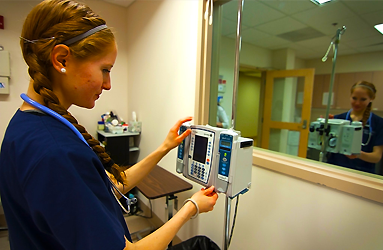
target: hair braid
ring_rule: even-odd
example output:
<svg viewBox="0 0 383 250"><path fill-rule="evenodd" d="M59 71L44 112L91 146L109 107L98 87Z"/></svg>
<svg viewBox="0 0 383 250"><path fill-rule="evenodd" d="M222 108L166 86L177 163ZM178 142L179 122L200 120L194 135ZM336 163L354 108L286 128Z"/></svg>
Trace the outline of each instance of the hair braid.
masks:
<svg viewBox="0 0 383 250"><path fill-rule="evenodd" d="M46 106L61 115L77 128L77 130L81 133L92 149L97 154L105 169L112 174L117 181L126 184L126 177L123 171L127 169L116 165L105 151L104 147L100 146L100 142L92 137L86 130L60 103L59 99L53 91L51 77L49 72L52 67L52 63L50 58L50 54L54 46L63 42L101 24L105 24L104 20L96 15L89 7L69 0L45 0L35 7L30 13L26 19L23 26L22 37L27 39L37 41L32 43L21 41L21 46L24 58L28 66L28 72L33 80L33 85L34 91L42 97ZM103 49L114 41L114 36L110 29L105 29L94 34L70 46L69 48L75 57L85 59L97 53L100 53Z"/></svg>

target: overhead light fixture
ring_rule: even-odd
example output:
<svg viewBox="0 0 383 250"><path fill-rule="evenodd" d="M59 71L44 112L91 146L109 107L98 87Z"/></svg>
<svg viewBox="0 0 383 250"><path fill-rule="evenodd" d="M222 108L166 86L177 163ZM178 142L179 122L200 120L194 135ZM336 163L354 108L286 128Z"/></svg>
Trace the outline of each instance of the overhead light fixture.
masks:
<svg viewBox="0 0 383 250"><path fill-rule="evenodd" d="M333 0L311 0L311 2L315 3L317 5L321 5L331 1Z"/></svg>
<svg viewBox="0 0 383 250"><path fill-rule="evenodd" d="M374 26L379 32L383 34L383 22L382 24L378 24Z"/></svg>

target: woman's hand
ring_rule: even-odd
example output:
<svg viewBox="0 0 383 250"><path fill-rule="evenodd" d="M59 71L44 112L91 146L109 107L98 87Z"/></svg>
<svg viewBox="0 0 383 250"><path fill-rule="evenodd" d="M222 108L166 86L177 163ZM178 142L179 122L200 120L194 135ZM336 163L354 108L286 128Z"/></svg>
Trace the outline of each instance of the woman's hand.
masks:
<svg viewBox="0 0 383 250"><path fill-rule="evenodd" d="M194 194L191 198L198 204L200 214L201 213L208 212L213 210L214 206L215 205L218 198L218 194L214 191L214 186L212 186L206 189L203 188L199 191Z"/></svg>
<svg viewBox="0 0 383 250"><path fill-rule="evenodd" d="M169 151L174 148L178 146L191 132L190 128L180 135L178 135L178 132L181 126L184 122L187 122L192 120L192 117L185 117L187 118L180 119L170 130L164 142L163 143L164 147Z"/></svg>

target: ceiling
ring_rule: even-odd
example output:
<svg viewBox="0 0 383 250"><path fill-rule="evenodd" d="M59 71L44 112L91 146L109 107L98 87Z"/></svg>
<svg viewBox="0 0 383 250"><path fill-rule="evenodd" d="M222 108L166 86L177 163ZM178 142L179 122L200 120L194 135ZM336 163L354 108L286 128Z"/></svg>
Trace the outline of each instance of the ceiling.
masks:
<svg viewBox="0 0 383 250"><path fill-rule="evenodd" d="M346 29L345 33L342 35L338 49L338 55L345 55L369 52L383 51L383 35L376 30L373 26L376 24L383 23L383 0L336 0L320 6L316 5L308 0L244 0L244 5L242 21L242 41L264 48L272 50L287 48L295 49L297 58L307 59L322 58L326 52L330 44L331 39L336 34L336 30L344 25ZM235 39L238 1L234 0L223 5L222 35Z"/></svg>

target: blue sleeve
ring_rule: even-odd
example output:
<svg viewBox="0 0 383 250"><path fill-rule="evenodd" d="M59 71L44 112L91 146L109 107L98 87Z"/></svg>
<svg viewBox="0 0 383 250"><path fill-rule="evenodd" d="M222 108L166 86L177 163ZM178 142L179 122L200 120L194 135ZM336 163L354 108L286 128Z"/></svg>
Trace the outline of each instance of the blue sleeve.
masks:
<svg viewBox="0 0 383 250"><path fill-rule="evenodd" d="M383 119L379 117L378 121L374 127L373 128L373 129L375 133L374 137L374 141L373 146L382 146L383 144Z"/></svg>
<svg viewBox="0 0 383 250"><path fill-rule="evenodd" d="M64 249L80 250L85 250L89 249L94 250L122 250L125 246L124 233L124 229L116 217L115 212L114 200L102 176L102 173L95 167L97 158L86 156L74 150L65 151L61 148L55 148L48 151L42 159L24 181L23 186L25 197L28 203L28 207L35 223L41 231L55 238L60 242Z"/></svg>

